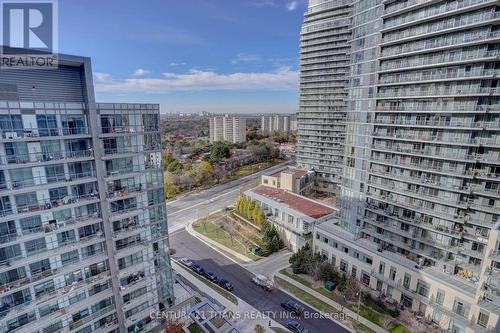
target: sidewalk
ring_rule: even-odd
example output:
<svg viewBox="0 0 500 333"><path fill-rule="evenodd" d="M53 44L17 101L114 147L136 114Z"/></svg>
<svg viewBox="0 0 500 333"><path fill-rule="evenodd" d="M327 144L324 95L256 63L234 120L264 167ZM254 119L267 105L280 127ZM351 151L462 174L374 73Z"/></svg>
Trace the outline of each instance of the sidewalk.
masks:
<svg viewBox="0 0 500 333"><path fill-rule="evenodd" d="M181 266L174 261L172 261L172 267L177 273L181 275L192 284L205 293L216 300L224 306L226 310L239 314L243 317L247 314L249 315L261 313L261 312L243 300L235 296L238 301L238 305L231 302L213 289L205 285L205 284L188 272ZM268 319L246 318L238 318L233 320L234 324L241 333L254 332L255 327L258 323L266 329L266 333L272 333L273 331L268 327L269 321ZM280 324L272 319L272 327L278 327L286 331L288 331Z"/></svg>
<svg viewBox="0 0 500 333"><path fill-rule="evenodd" d="M275 276L301 289L323 302L331 306L337 310L341 312L342 306L331 299L312 289L304 285L285 275L278 272ZM358 322L366 326L372 330L378 333L388 333L388 331L373 323L360 315L358 320L358 314L344 306L343 310L349 317Z"/></svg>

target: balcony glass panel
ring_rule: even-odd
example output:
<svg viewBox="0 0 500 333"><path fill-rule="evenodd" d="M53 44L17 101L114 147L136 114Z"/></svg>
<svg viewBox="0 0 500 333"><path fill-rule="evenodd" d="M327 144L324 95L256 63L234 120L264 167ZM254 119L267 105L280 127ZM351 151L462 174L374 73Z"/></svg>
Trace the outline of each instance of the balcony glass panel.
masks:
<svg viewBox="0 0 500 333"><path fill-rule="evenodd" d="M38 135L42 137L51 136L58 136L59 134L58 127L57 129L57 124L56 115L37 115L36 118L37 119Z"/></svg>

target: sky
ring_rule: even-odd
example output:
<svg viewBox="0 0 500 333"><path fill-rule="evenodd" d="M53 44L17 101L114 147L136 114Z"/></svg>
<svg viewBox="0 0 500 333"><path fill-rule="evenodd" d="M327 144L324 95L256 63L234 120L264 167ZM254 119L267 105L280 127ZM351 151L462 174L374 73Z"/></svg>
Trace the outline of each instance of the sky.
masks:
<svg viewBox="0 0 500 333"><path fill-rule="evenodd" d="M142 102L159 103L163 113L178 112L271 113L296 112L298 105L299 34L308 0L84 0L59 0L59 52L91 57L97 102Z"/></svg>

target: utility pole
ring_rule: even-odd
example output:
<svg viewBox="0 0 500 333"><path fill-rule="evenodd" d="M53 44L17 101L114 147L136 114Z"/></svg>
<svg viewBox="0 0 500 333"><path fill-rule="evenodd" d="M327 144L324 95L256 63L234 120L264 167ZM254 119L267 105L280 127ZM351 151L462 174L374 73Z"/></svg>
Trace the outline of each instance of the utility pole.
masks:
<svg viewBox="0 0 500 333"><path fill-rule="evenodd" d="M357 315L357 321L359 321L360 304L361 296L361 292L359 292L357 293L358 299Z"/></svg>

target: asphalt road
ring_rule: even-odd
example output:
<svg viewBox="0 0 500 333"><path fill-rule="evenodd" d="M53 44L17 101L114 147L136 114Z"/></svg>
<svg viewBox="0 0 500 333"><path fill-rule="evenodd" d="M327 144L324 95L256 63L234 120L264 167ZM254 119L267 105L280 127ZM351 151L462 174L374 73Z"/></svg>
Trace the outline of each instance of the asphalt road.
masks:
<svg viewBox="0 0 500 333"><path fill-rule="evenodd" d="M177 200L167 203L168 225L170 233L183 229L188 223L198 219L199 217L209 213L223 208L235 203L239 195L241 188L249 185L261 177L262 174L274 172L284 168L288 165L295 162L289 161L253 174L244 178L220 185L216 186L204 191L187 195Z"/></svg>
<svg viewBox="0 0 500 333"><path fill-rule="evenodd" d="M177 230L170 238L170 244L172 248L176 250L175 257L188 257L195 261L204 267L207 272L213 272L219 277L225 278L231 282L235 288L233 292L236 296L242 299L257 309L267 314L275 313L274 320L286 326L286 322L291 318L284 316L287 312L281 308L280 303L286 299L292 299L289 295L277 289L271 292L267 292L252 283L250 280L253 275L249 271L225 257L218 252L196 238L192 236L185 230ZM329 319L322 317L315 311L297 300L295 301L303 305L309 317L308 319L303 318L295 319L312 333L346 333L350 332Z"/></svg>

